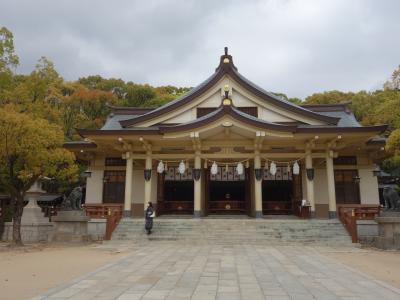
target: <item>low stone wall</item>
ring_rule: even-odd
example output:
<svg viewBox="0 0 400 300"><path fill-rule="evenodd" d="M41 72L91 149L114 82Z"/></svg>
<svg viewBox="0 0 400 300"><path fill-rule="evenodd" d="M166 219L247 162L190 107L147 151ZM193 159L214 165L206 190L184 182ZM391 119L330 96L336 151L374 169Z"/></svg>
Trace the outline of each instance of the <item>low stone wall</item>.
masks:
<svg viewBox="0 0 400 300"><path fill-rule="evenodd" d="M51 223L46 223L42 224L21 224L21 233L22 241L30 243L39 242L47 242L51 240L54 233L54 225ZM12 236L13 226L12 222L5 222L5 229L2 238L3 241L12 241Z"/></svg>
<svg viewBox="0 0 400 300"><path fill-rule="evenodd" d="M91 240L94 241L99 241L103 240L106 232L106 219L90 219L88 223L88 236L89 234Z"/></svg>
<svg viewBox="0 0 400 300"><path fill-rule="evenodd" d="M375 218L379 225L379 235L376 239L375 244L376 247L382 249L393 249L400 250L400 217L396 216L384 216Z"/></svg>
<svg viewBox="0 0 400 300"><path fill-rule="evenodd" d="M379 227L378 223L374 220L357 220L357 231L359 240L361 244L368 245L373 245L376 238L379 234Z"/></svg>
<svg viewBox="0 0 400 300"><path fill-rule="evenodd" d="M49 242L53 240L55 230L55 226L53 222L52 223L38 224L27 224L21 225L21 234L23 242L30 243L45 242ZM104 238L106 230L106 219L92 219L88 221L87 232L90 241L102 241ZM12 232L13 226L12 222L5 223L5 227L3 235L1 239L3 241L12 241Z"/></svg>

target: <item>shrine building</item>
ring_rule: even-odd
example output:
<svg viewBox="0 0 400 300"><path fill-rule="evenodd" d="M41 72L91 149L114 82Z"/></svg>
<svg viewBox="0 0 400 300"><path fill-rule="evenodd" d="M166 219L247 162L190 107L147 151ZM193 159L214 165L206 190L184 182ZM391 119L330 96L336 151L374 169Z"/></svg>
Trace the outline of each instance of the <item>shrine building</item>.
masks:
<svg viewBox="0 0 400 300"><path fill-rule="evenodd" d="M387 125L363 126L359 124L349 107L349 103L321 105L296 105L256 85L239 73L226 47L225 54L220 57L219 65L210 77L181 97L157 108L113 107L103 127L99 129L77 129L83 140L65 143L65 147L76 153L77 159L89 161L86 191L86 204L122 204L124 217L142 217L148 201L155 203L157 215L190 215L197 217L212 215L245 215L256 217L272 214L296 214L302 201L309 206L313 217L324 218L335 217L337 204L379 204L377 177L373 175L375 161L383 154L384 139L378 137L386 130Z"/></svg>

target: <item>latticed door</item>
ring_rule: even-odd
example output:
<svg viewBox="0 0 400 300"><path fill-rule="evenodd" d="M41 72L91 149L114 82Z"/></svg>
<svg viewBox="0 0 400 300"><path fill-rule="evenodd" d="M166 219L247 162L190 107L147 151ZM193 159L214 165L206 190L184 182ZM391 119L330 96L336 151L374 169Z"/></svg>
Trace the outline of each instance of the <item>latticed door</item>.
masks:
<svg viewBox="0 0 400 300"><path fill-rule="evenodd" d="M103 186L103 203L124 203L125 185L125 171L120 170L116 171L106 170L108 171L104 171Z"/></svg>

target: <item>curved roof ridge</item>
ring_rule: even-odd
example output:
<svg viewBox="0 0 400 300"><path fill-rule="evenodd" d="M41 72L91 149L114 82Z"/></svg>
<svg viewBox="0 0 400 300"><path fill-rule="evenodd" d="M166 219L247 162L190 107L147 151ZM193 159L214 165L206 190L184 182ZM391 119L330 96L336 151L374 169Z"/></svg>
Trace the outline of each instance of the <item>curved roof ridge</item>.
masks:
<svg viewBox="0 0 400 300"><path fill-rule="evenodd" d="M120 121L121 125L124 127L131 125L140 121L149 119L149 116L154 117L161 115L165 110L169 111L173 107L182 102L184 103L188 102L198 93L202 93L202 89L206 88L210 83L218 80L222 77L223 73L219 71L214 73L204 81L183 95L157 108L147 113L142 115L138 118L132 120Z"/></svg>
<svg viewBox="0 0 400 300"><path fill-rule="evenodd" d="M236 70L232 70L232 72L241 82L250 87L256 91L255 93L262 97L260 94L264 94L270 98L271 100L275 101L275 104L279 105L279 103L283 104L287 108L291 110L298 110L297 114L298 113L302 113L308 115L309 117L318 119L329 123L335 125L339 122L339 118L332 117L326 116L302 107L291 102L281 98L271 92L269 92L259 86L248 79L242 75Z"/></svg>
<svg viewBox="0 0 400 300"><path fill-rule="evenodd" d="M180 124L173 126L159 126L161 132L173 132L198 128L198 126L202 126L208 123L219 119L227 115L235 119L254 126L271 130L281 131L288 132L295 132L297 127L292 125L285 125L273 123L262 120L240 111L231 105L221 105L218 109L205 115L201 117L186 123Z"/></svg>
<svg viewBox="0 0 400 300"><path fill-rule="evenodd" d="M202 94L209 87L216 83L221 78L226 74L230 75L246 88L261 98L266 101L273 101L275 105L280 106L285 109L291 110L292 112L322 121L331 124L336 125L339 121L341 119L320 114L294 104L288 101L282 99L258 86L239 73L235 65L234 66L232 56L227 54L227 48L225 48L225 54L221 56L219 65L216 70L217 71L199 85L180 97L134 119L120 121L121 126L125 127L160 116L165 112L168 112L173 109L189 102L197 96Z"/></svg>

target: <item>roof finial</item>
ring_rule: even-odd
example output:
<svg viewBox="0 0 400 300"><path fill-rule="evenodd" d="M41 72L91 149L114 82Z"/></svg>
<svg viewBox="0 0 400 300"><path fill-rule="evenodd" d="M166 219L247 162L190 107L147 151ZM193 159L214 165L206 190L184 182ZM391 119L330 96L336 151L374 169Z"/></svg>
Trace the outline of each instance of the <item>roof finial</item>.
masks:
<svg viewBox="0 0 400 300"><path fill-rule="evenodd" d="M228 47L224 47L225 56L229 55L228 54Z"/></svg>

